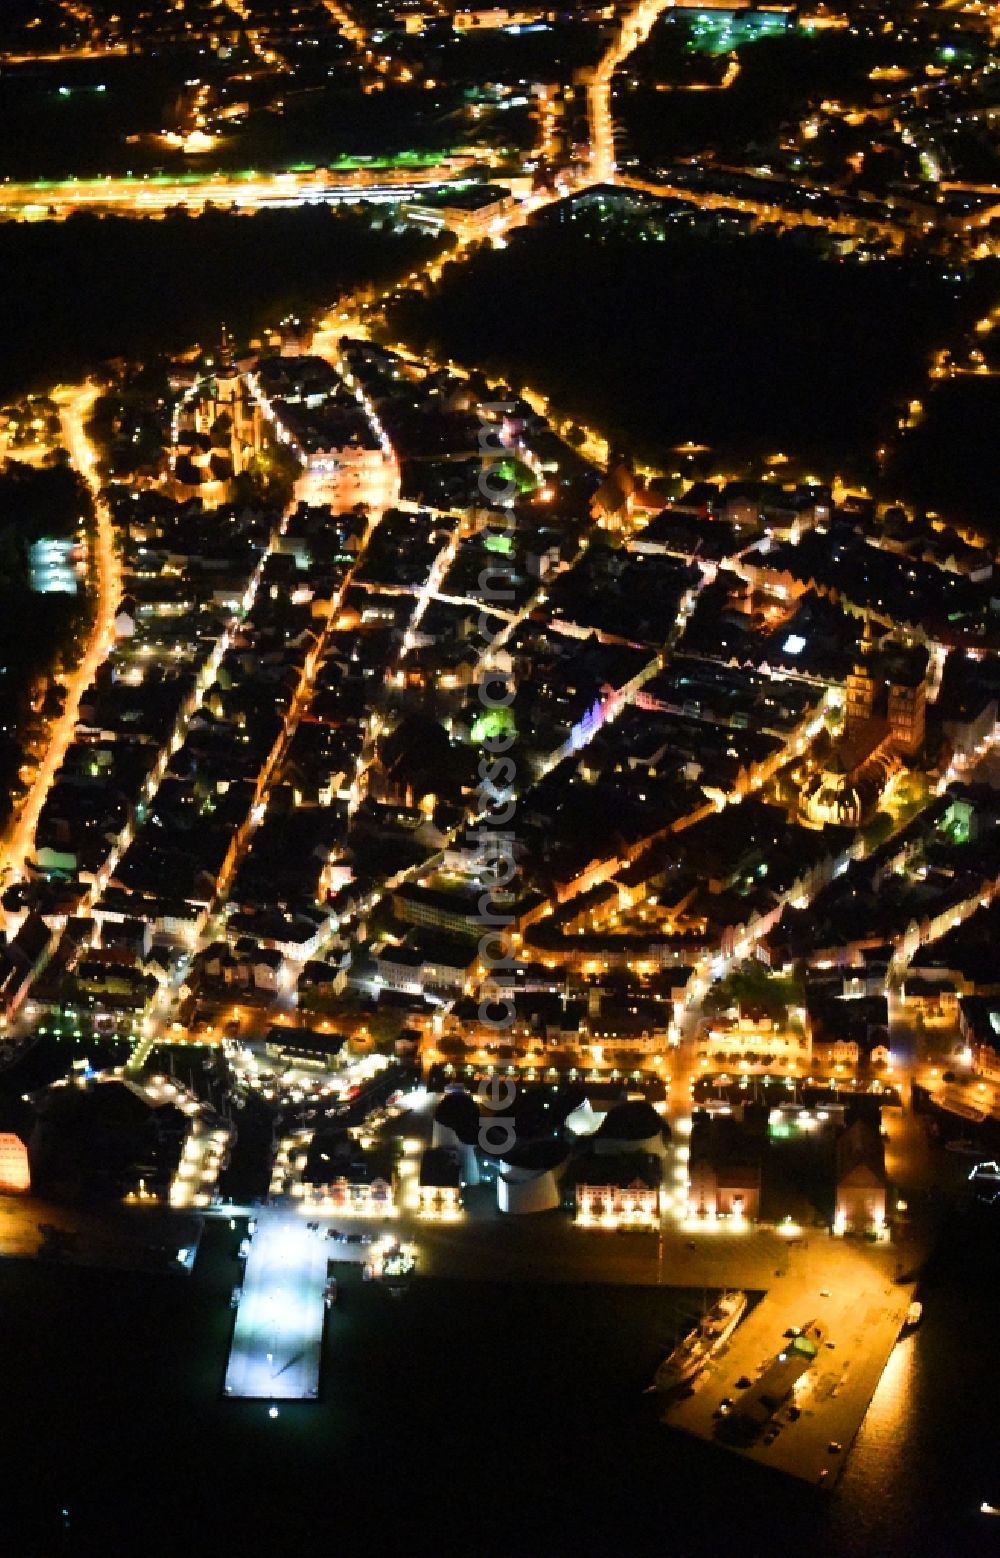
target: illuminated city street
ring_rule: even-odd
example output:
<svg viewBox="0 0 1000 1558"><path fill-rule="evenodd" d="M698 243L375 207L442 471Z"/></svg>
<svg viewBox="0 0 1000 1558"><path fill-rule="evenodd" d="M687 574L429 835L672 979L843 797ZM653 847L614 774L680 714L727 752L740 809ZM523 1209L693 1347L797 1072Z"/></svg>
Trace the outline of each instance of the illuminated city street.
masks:
<svg viewBox="0 0 1000 1558"><path fill-rule="evenodd" d="M94 385L62 389L58 395L63 436L72 461L93 495L95 521L92 537L95 582L94 614L85 653L65 681L65 700L62 714L53 723L30 790L19 809L16 821L0 849L0 881L18 877L30 852L38 818L55 775L74 736L81 698L110 647L113 637L115 613L121 594L121 573L109 511L100 493L100 483L95 469L96 455L85 426L99 391Z"/></svg>
<svg viewBox="0 0 1000 1558"><path fill-rule="evenodd" d="M813 1558L979 1558L1000 1520L991 1335L1000 1206L1000 620L996 502L1000 70L989 8L729 8L630 0L615 8L386 7L369 0L189 0L166 6L33 0L0 9L0 241L8 278L0 428L0 1288L10 1364L0 1396L11 1430L0 1549L14 1557L289 1551L314 1558L362 1524L370 1546L420 1558L465 1534L481 1558L801 1551Z"/></svg>
<svg viewBox="0 0 1000 1558"><path fill-rule="evenodd" d="M429 184L438 187L461 178L461 168L428 160L426 165L360 169L340 175L327 172L258 174L187 174L177 177L76 179L61 182L0 184L0 212L9 217L28 220L64 219L85 210L140 217L161 216L169 211L182 210L198 213L209 203L243 212L352 201L360 197L377 202L405 200Z"/></svg>

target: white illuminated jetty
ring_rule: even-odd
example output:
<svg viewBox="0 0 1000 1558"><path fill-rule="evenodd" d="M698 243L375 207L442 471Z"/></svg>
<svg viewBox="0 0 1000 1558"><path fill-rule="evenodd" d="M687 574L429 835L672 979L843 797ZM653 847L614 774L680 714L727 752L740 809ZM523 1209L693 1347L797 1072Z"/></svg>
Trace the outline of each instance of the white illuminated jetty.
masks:
<svg viewBox="0 0 1000 1558"><path fill-rule="evenodd" d="M325 1240L310 1232L297 1214L275 1209L260 1209L257 1229L250 1246L225 1379L225 1394L230 1397L276 1400L314 1400L318 1396L324 1319L327 1252Z"/></svg>

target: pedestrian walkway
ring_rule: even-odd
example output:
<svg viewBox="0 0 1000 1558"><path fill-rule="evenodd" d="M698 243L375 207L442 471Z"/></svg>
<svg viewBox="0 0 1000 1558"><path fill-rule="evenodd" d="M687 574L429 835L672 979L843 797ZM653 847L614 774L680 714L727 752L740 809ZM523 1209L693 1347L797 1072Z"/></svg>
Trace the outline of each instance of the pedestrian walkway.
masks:
<svg viewBox="0 0 1000 1558"><path fill-rule="evenodd" d="M263 1207L257 1215L258 1225L250 1245L225 1380L225 1394L230 1397L276 1400L316 1400L319 1391L327 1266L327 1242L309 1230L298 1212Z"/></svg>

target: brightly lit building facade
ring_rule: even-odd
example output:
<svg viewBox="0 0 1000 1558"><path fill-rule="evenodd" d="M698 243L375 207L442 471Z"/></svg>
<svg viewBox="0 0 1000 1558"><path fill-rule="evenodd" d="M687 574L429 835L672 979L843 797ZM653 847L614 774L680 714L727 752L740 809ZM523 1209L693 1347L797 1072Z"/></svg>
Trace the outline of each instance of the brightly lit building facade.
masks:
<svg viewBox="0 0 1000 1558"><path fill-rule="evenodd" d="M640 1227L654 1228L658 1226L660 1215L660 1189L637 1179L628 1186L579 1184L576 1188L576 1224L585 1227Z"/></svg>

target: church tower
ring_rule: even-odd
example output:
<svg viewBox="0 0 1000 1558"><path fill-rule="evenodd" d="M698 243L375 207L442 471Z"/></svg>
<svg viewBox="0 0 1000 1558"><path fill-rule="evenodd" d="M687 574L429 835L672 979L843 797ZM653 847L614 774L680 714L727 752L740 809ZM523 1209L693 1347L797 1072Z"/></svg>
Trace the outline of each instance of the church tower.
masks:
<svg viewBox="0 0 1000 1558"><path fill-rule="evenodd" d="M220 414L223 408L228 410L235 420L235 408L240 398L241 390L239 370L235 360L232 343L225 326L223 326L215 374L216 399Z"/></svg>
<svg viewBox="0 0 1000 1558"><path fill-rule="evenodd" d="M223 324L215 371L215 399L214 414L216 419L226 414L230 420L230 443L233 473L238 474L246 464L247 450L253 447L252 427L248 429L248 408L246 392L236 360L231 338Z"/></svg>
<svg viewBox="0 0 1000 1558"><path fill-rule="evenodd" d="M846 722L848 730L855 729L871 719L874 712L876 684L872 659L874 649L870 623L866 619L859 655L846 682Z"/></svg>

